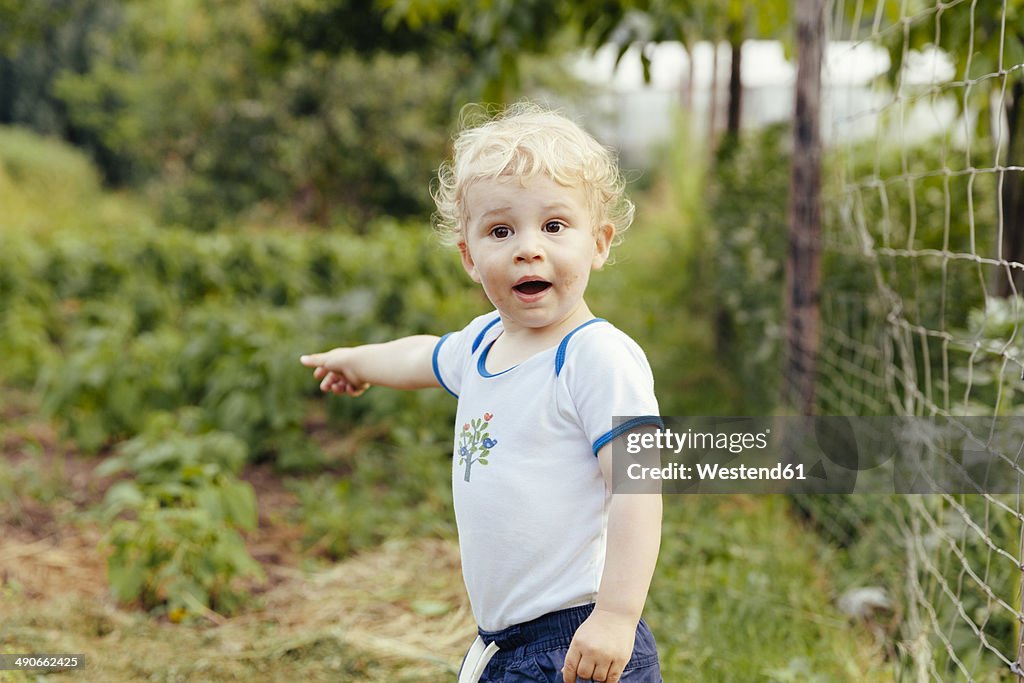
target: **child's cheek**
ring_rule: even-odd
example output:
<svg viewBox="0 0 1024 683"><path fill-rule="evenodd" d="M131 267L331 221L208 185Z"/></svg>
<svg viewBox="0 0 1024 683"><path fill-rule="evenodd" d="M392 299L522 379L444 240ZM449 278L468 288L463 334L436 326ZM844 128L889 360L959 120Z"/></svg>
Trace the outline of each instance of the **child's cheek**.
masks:
<svg viewBox="0 0 1024 683"><path fill-rule="evenodd" d="M481 279L480 282L486 296L491 303L497 307L500 301L495 297L491 287L489 285L487 280Z"/></svg>
<svg viewBox="0 0 1024 683"><path fill-rule="evenodd" d="M563 288L569 289L573 287L582 279L580 275L575 274L567 276L563 283Z"/></svg>

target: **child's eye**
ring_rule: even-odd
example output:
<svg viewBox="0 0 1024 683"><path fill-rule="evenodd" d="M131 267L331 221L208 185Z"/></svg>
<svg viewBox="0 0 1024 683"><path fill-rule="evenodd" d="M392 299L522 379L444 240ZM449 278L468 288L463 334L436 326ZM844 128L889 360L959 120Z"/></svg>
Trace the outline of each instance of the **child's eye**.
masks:
<svg viewBox="0 0 1024 683"><path fill-rule="evenodd" d="M563 230L566 226L563 222L555 220L549 221L544 224L544 231L552 234L557 233Z"/></svg>
<svg viewBox="0 0 1024 683"><path fill-rule="evenodd" d="M496 226L491 230L490 235L498 239L504 239L511 235L511 229L506 226Z"/></svg>

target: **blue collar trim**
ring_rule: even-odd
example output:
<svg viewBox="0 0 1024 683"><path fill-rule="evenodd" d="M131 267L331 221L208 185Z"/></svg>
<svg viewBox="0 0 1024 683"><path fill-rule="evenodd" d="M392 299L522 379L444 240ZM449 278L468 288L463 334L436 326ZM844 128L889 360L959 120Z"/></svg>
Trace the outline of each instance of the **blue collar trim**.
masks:
<svg viewBox="0 0 1024 683"><path fill-rule="evenodd" d="M569 342L572 336L589 325L608 321L602 318L594 318L581 324L565 335L557 348L555 360L555 374L559 375L565 362ZM479 373L482 377L490 378L499 376L517 367L518 363L497 373L489 373L486 368L486 360L490 350L497 339L497 337L486 345L478 358L477 367ZM484 333L498 321L497 319L489 323L474 343L473 352L483 340Z"/></svg>
<svg viewBox="0 0 1024 683"><path fill-rule="evenodd" d="M471 353L475 353L482 342L488 330L500 321L500 315L498 315L483 328L472 344Z"/></svg>
<svg viewBox="0 0 1024 683"><path fill-rule="evenodd" d="M589 325L601 322L607 322L607 320L600 318L593 318L569 332L562 340L557 350L555 362L555 368L556 376L558 376L564 364L568 345L570 338L577 332Z"/></svg>
<svg viewBox="0 0 1024 683"><path fill-rule="evenodd" d="M518 366L518 364L512 366L506 369L496 373L489 373L486 369L486 359L492 346L496 340L495 339L485 346L483 351L478 358L477 368L480 375L486 378L490 378L499 376L512 370Z"/></svg>

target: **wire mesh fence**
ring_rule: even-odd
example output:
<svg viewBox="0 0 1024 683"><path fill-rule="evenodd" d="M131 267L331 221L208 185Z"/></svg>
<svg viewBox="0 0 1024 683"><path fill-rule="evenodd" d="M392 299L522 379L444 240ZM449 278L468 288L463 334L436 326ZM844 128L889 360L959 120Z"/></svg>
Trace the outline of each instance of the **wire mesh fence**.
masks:
<svg viewBox="0 0 1024 683"><path fill-rule="evenodd" d="M831 6L827 32L836 61L825 61L824 79L836 81L836 63L868 65L870 73L859 100L826 118L822 236L821 341L817 360L816 413L846 415L990 416L994 421L1024 414L1024 300L1020 297L1024 262L1024 2L1014 0L899 1L838 0ZM1016 494L926 495L880 497L868 504L846 499L798 501L836 542L846 545L868 542L900 564L893 657L902 680L1024 681L1022 584L1024 580L1023 440L1018 440L1002 453L1018 464ZM982 442L992 443L992 434L980 434Z"/></svg>

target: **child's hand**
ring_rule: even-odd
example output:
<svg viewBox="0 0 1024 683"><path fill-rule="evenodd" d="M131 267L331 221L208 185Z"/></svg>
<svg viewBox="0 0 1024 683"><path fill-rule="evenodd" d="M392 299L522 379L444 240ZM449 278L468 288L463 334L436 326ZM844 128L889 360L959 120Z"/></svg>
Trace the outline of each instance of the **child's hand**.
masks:
<svg viewBox="0 0 1024 683"><path fill-rule="evenodd" d="M338 395L345 394L355 397L365 392L370 387L369 383L361 380L354 370L351 356L352 348L337 348L327 352L316 354L304 355L300 357L300 362L307 367L314 367L314 378L321 380L320 389L325 392L330 392Z"/></svg>
<svg viewBox="0 0 1024 683"><path fill-rule="evenodd" d="M562 671L564 683L576 683L577 678L608 683L616 683L632 656L637 625L637 621L625 615L596 608L577 630L570 644Z"/></svg>

